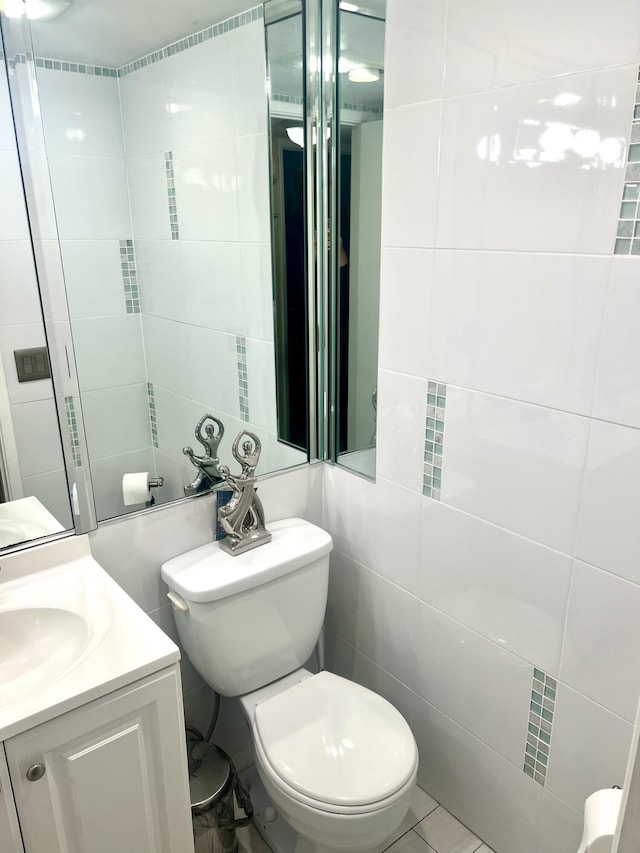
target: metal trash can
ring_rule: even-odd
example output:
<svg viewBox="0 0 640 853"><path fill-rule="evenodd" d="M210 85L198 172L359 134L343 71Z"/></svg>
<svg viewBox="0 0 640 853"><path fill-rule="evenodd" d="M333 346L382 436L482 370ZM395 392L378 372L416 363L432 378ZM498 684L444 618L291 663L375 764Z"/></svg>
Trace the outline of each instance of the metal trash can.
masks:
<svg viewBox="0 0 640 853"><path fill-rule="evenodd" d="M196 853L208 853L212 850L222 853L237 853L238 849L236 829L249 823L253 811L249 796L240 782L230 757L216 745L203 741L199 741L191 746L189 754L189 779ZM234 793L240 807L248 817L240 818L235 817Z"/></svg>

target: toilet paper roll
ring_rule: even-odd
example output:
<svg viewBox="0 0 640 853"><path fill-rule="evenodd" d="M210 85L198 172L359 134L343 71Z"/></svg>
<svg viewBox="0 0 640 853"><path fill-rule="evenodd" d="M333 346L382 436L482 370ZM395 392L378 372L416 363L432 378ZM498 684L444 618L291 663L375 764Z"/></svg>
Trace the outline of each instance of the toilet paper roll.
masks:
<svg viewBox="0 0 640 853"><path fill-rule="evenodd" d="M623 792L619 789L604 789L594 793L585 801L583 838L578 853L611 853Z"/></svg>
<svg viewBox="0 0 640 853"><path fill-rule="evenodd" d="M149 483L149 472L124 473L122 484L122 488L124 504L127 506L149 502L151 498Z"/></svg>

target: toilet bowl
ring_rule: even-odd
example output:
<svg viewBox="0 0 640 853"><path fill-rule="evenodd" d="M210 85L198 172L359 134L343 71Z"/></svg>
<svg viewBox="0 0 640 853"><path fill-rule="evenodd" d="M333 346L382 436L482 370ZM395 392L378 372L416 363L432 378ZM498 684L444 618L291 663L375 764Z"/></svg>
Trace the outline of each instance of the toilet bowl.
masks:
<svg viewBox="0 0 640 853"><path fill-rule="evenodd" d="M331 537L319 528L298 518L270 524L272 542L234 558L211 543L162 565L162 577L168 583L180 640L193 665L216 692L239 698L252 733L257 773L272 804L298 834L296 853L371 850L389 837L404 819L415 786L418 760L415 738L403 717L389 702L364 687L329 672L311 673L304 668L320 633L326 605Z"/></svg>

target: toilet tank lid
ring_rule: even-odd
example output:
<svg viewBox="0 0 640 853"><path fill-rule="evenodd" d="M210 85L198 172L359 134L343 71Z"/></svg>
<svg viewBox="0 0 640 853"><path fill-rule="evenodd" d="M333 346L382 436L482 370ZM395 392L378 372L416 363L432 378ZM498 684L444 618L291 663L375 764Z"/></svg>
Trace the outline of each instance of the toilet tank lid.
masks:
<svg viewBox="0 0 640 853"><path fill-rule="evenodd" d="M161 568L161 576L171 589L190 602L203 603L222 599L279 578L329 554L332 548L332 538L326 531L302 519L292 518L267 524L267 528L272 535L272 541L237 556L232 556L220 549L217 542L209 543L165 562Z"/></svg>

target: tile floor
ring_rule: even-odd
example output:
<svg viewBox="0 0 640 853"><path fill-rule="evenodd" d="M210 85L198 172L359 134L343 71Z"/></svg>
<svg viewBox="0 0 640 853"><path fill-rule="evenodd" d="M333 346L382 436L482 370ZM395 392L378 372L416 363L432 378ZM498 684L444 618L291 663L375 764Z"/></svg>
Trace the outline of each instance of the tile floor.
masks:
<svg viewBox="0 0 640 853"><path fill-rule="evenodd" d="M405 819L396 832L391 844L387 843L371 853L450 853L494 853L491 849L475 836L426 793L417 787L413 800L412 805ZM270 848L266 845L252 825L238 831L239 846L241 853L271 853Z"/></svg>

